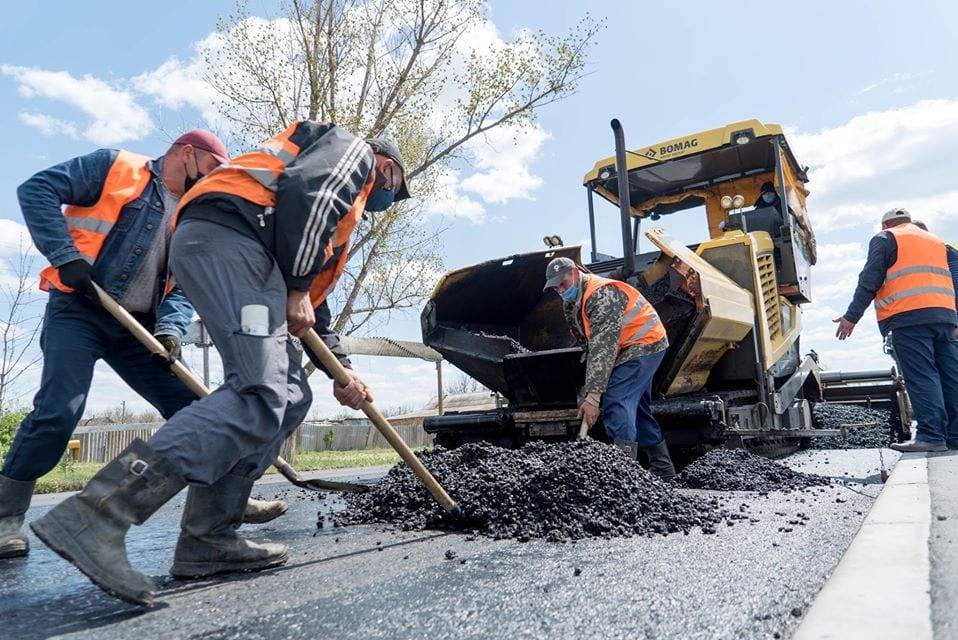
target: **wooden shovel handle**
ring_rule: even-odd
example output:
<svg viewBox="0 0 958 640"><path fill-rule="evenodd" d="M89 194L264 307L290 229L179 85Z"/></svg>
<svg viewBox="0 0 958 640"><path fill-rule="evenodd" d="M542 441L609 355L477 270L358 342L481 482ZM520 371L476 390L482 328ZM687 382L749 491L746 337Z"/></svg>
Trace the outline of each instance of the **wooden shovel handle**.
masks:
<svg viewBox="0 0 958 640"><path fill-rule="evenodd" d="M364 413L400 456L413 471L439 504L456 516L460 511L458 506L416 456L377 408L365 400L361 408ZM340 386L348 386L352 379L347 371L314 330L310 329L302 341L319 360Z"/></svg>
<svg viewBox="0 0 958 640"><path fill-rule="evenodd" d="M140 323L126 310L122 307L97 284L93 283L101 305L153 354L163 357L168 359L169 353L161 343ZM178 360L171 363L171 372L194 392L197 396L203 398L211 393L196 375ZM282 466L289 467L288 463L279 455L275 464L278 468Z"/></svg>

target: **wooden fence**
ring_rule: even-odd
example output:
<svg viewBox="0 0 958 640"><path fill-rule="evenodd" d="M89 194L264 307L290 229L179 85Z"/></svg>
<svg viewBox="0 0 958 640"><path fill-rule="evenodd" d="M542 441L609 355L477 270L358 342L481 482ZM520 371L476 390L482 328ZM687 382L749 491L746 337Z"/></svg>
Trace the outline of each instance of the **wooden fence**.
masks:
<svg viewBox="0 0 958 640"><path fill-rule="evenodd" d="M280 453L287 461L294 462L296 450L316 451L333 449L338 451L390 447L387 442L374 426L361 424L319 423L307 422L300 426L284 445ZM163 423L91 426L77 427L72 438L80 441L78 460L88 462L106 462L113 459L137 437L147 441ZM432 445L433 436L426 434L420 425L395 425L395 429L411 448Z"/></svg>

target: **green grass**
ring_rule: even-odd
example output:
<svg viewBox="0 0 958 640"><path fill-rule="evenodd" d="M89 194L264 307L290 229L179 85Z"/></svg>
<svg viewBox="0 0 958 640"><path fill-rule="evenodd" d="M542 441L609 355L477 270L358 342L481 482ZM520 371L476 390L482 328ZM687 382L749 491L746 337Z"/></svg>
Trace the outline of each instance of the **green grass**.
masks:
<svg viewBox="0 0 958 640"><path fill-rule="evenodd" d="M327 470L354 467L364 467L394 464L400 461L399 455L392 448L344 451L321 451L297 452L294 468L299 471ZM272 466L268 472L275 472Z"/></svg>
<svg viewBox="0 0 958 640"><path fill-rule="evenodd" d="M300 472L320 470L328 470L355 467L364 467L394 464L401 459L393 449L367 449L347 451L301 451L297 453L294 468ZM104 463L82 462L72 462L65 464L61 464L37 481L35 493L53 493L79 490L98 471L103 467ZM266 473L277 473L274 468L270 467Z"/></svg>
<svg viewBox="0 0 958 640"><path fill-rule="evenodd" d="M91 477L104 466L104 463L92 462L71 462L65 465L61 463L49 473L37 480L35 493L53 493L71 491L76 491L82 488Z"/></svg>

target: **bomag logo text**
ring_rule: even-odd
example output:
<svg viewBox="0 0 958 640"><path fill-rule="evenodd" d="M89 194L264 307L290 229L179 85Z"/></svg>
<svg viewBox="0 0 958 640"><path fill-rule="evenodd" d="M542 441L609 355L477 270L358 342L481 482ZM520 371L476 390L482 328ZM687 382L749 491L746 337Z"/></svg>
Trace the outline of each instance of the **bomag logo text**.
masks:
<svg viewBox="0 0 958 640"><path fill-rule="evenodd" d="M667 156L682 152L690 149L697 148L698 144L697 138L682 141L661 146L659 149L659 156Z"/></svg>

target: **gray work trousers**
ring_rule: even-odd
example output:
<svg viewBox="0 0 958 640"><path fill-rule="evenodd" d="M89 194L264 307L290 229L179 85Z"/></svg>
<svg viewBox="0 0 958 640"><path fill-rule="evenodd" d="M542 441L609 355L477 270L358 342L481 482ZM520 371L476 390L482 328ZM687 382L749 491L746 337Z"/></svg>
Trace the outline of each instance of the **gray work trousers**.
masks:
<svg viewBox="0 0 958 640"><path fill-rule="evenodd" d="M170 247L170 261L175 278L203 320L224 364L224 383L212 393L176 413L150 440L148 445L168 459L188 482L209 486L228 473L256 478L275 460L285 439L306 417L312 398L306 377L287 332L286 315L287 288L277 264L260 243L232 229L203 220L187 219L178 226ZM269 309L268 336L250 335L241 331L241 308L247 305L264 305Z"/></svg>

